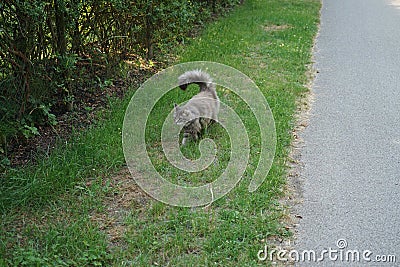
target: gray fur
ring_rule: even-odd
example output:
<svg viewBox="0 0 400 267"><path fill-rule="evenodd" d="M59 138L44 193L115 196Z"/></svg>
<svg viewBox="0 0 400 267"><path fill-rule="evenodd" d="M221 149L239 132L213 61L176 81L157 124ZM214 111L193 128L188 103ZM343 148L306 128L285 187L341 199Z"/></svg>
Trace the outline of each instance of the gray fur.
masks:
<svg viewBox="0 0 400 267"><path fill-rule="evenodd" d="M217 121L217 118L219 110L219 99L216 92L216 87L211 78L208 74L200 70L193 70L191 71L187 71L178 78L179 86L182 90L186 89L188 85L193 83L198 84L200 88L200 92L194 96L184 105L178 106L175 103L174 114L174 120L176 124L183 125L184 132L182 144L185 144L187 139L191 137L196 141L200 136L202 129L206 128L212 121Z"/></svg>

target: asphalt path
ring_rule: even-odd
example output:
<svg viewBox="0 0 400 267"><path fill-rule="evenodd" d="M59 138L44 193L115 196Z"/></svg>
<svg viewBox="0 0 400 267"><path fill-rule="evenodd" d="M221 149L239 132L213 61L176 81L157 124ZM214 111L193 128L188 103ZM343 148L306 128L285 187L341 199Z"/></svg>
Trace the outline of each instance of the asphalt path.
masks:
<svg viewBox="0 0 400 267"><path fill-rule="evenodd" d="M301 261L295 266L400 266L400 10L390 4L390 0L323 0L321 26L314 54L318 72L313 88L315 97L310 116L309 125L301 135L304 141L301 158L303 166L301 173L303 181L303 203L298 206L296 211L300 216L296 243L290 257Z"/></svg>

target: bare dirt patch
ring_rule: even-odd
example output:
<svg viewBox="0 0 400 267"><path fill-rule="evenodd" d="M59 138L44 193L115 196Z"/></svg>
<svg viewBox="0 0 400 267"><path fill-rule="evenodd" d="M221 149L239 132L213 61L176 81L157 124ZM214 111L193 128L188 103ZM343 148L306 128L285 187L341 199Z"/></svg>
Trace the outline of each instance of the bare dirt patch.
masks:
<svg viewBox="0 0 400 267"><path fill-rule="evenodd" d="M282 241L279 247L290 251L294 246L297 235L297 227L299 224L302 217L298 212L296 206L303 202L303 178L301 174L303 166L301 159L301 151L304 146L304 141L301 136L301 133L308 127L311 114L311 108L314 101L314 95L312 89L315 77L318 72L312 65L310 65L307 72L308 80L308 84L304 85L309 89L303 96L299 98L297 105L297 110L295 116L296 123L292 133L293 139L289 154L287 181L285 188L285 195L281 200L282 205L287 208L283 223L286 225L287 230L291 231L293 235L290 239L282 240ZM288 265L293 265L293 262L289 262Z"/></svg>
<svg viewBox="0 0 400 267"><path fill-rule="evenodd" d="M146 207L151 198L137 185L127 167L125 167L120 171L111 177L109 182L112 188L111 193L105 196L102 205L105 210L95 212L91 215L91 219L99 225L100 230L104 231L107 235L110 249L117 247L123 247L126 245L123 240L126 229L126 216L133 210L145 210Z"/></svg>
<svg viewBox="0 0 400 267"><path fill-rule="evenodd" d="M264 25L262 26L265 31L279 31L289 29L293 26L290 25L285 24L281 25Z"/></svg>

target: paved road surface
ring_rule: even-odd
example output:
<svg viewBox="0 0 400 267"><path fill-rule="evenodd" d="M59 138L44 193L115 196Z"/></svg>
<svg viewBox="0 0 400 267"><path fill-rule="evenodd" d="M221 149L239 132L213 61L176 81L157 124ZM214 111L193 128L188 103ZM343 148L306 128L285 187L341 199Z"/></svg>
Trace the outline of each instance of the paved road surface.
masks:
<svg viewBox="0 0 400 267"><path fill-rule="evenodd" d="M326 248L323 264L317 264L307 260L297 266L400 266L400 10L390 5L389 0L323 0L322 22L315 53L316 67L319 72L314 85L315 101L312 108L309 126L302 135L306 145L302 152L304 188L304 203L299 206L297 213L301 215L297 244L295 246L301 256L304 250L314 250L318 259ZM396 255L396 263L374 262L379 255ZM360 258L359 264L351 261L357 258L357 251ZM337 260L329 260L329 248L331 248L331 258ZM365 257L369 262L363 259L363 251L367 251Z"/></svg>

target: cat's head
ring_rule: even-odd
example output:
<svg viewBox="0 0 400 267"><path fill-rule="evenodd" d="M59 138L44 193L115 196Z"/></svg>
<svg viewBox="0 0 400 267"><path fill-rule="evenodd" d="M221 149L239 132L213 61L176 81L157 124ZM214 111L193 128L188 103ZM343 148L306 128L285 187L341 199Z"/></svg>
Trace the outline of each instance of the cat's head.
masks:
<svg viewBox="0 0 400 267"><path fill-rule="evenodd" d="M184 125L189 122L195 119L196 117L189 109L184 107L180 107L176 104L174 104L174 122L178 125Z"/></svg>

